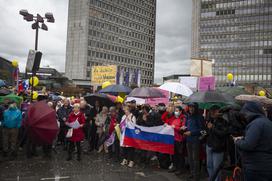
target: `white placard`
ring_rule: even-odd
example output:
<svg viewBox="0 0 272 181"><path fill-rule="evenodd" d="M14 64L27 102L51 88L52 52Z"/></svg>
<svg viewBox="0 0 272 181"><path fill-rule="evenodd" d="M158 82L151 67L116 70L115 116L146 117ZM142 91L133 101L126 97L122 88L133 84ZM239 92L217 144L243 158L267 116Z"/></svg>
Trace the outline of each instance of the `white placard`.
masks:
<svg viewBox="0 0 272 181"><path fill-rule="evenodd" d="M198 81L198 77L179 77L179 82L187 86L194 91L197 90Z"/></svg>

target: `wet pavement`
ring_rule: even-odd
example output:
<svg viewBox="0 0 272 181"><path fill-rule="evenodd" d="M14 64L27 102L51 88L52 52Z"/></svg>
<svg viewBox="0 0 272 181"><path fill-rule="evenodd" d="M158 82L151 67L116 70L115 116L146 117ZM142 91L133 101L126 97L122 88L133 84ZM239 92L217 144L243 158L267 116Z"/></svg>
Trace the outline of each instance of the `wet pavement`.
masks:
<svg viewBox="0 0 272 181"><path fill-rule="evenodd" d="M72 181L179 181L186 180L184 175L179 178L173 174L169 173L165 170L157 168L156 164L147 168L142 167L137 165L133 168L128 168L120 165L120 163L108 158L108 156L104 154L99 154L94 152L89 154L83 154L80 162L76 160L74 155L74 160L70 161L65 160L67 154L65 151L57 150L57 154L53 152L53 157L50 159L46 159L41 156L30 159L27 159L22 152L21 152L16 160L12 161L3 160L2 156L0 159L0 181L37 181L41 180Z"/></svg>

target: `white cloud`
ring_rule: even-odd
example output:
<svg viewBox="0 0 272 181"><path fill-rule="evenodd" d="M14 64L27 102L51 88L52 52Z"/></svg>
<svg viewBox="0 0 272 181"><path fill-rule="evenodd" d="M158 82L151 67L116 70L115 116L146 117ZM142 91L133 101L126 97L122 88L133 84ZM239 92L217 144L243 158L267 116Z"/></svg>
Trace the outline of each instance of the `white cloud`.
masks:
<svg viewBox="0 0 272 181"><path fill-rule="evenodd" d="M55 19L55 23L46 23L48 27L48 31L39 30L38 48L43 54L41 66L49 65L56 68L61 71L64 71L65 54L66 46L67 19L68 7L68 0L60 0L56 1L52 0L10 0L8 1L4 0L0 0L0 6L2 11L0 13L1 22L0 33L0 55L10 60L14 59L18 59L20 68L22 70L24 70L29 49L34 49L35 35L35 31L31 27L32 22L26 22L21 15L18 14L21 9L27 9L30 13L34 14L38 13L43 16L47 12L53 12Z"/></svg>
<svg viewBox="0 0 272 181"><path fill-rule="evenodd" d="M19 10L25 9L34 14L39 13L43 15L47 12L53 12L56 22L47 24L49 30L46 32L42 30L39 31L39 49L43 54L41 65L44 66L49 65L63 72L65 68L65 60L68 8L68 0L0 0L0 17L1 21L0 32L0 55L10 60L14 59L18 59L21 70L24 70L25 65L29 49L34 49L35 31L31 29L31 22L26 22L20 14L19 16ZM188 61L190 57L190 47L191 17L191 0L157 0L157 13L156 36L156 53L155 76L156 82L161 81L162 76L164 76L175 73L188 73Z"/></svg>

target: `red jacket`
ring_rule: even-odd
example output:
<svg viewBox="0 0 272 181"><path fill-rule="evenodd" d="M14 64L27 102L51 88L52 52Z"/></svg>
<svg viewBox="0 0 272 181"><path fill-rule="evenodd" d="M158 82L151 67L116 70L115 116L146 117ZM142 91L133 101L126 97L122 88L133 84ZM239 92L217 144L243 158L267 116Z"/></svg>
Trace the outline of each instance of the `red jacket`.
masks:
<svg viewBox="0 0 272 181"><path fill-rule="evenodd" d="M117 124L117 120L116 117L111 117L110 120L111 118L109 129L109 135L110 135L114 132L115 128L115 124Z"/></svg>
<svg viewBox="0 0 272 181"><path fill-rule="evenodd" d="M80 125L85 124L85 117L83 113L81 112L80 112L76 115L73 111L69 116L67 121L68 123L72 123L77 120L78 120L78 121ZM83 140L85 136L84 137L84 132L82 127L81 127L77 129L73 129L73 133L71 138L69 138L69 141L76 142L82 141Z"/></svg>
<svg viewBox="0 0 272 181"><path fill-rule="evenodd" d="M173 114L169 114L166 110L166 112L164 112L161 118L162 119L164 123L168 124L170 122L174 119L175 119L175 116Z"/></svg>
<svg viewBox="0 0 272 181"><path fill-rule="evenodd" d="M169 116L167 112L162 115L162 119L164 122L170 126L174 126L174 137L175 141L180 142L184 141L184 138L182 134L181 133L180 128L183 126L185 126L185 117L182 113L179 118L177 118L173 115Z"/></svg>

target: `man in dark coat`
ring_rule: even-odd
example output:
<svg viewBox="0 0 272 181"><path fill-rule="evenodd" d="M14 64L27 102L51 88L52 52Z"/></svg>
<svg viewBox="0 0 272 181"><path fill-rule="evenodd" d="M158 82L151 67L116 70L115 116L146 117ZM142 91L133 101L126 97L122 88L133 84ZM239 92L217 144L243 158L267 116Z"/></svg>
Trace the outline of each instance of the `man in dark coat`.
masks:
<svg viewBox="0 0 272 181"><path fill-rule="evenodd" d="M91 112L91 108L93 108L89 105L87 103L85 100L82 100L80 103L80 111L84 114L86 121L84 127L83 127L86 139L89 140L90 138L90 128Z"/></svg>
<svg viewBox="0 0 272 181"><path fill-rule="evenodd" d="M142 112L143 113L139 114L137 121L137 125L145 126L146 127L159 126L164 124L162 120L161 121L161 117L160 114L154 111L152 111L149 105L144 105L142 108Z"/></svg>
<svg viewBox="0 0 272 181"><path fill-rule="evenodd" d="M200 179L200 146L201 144L199 139L200 135L200 131L203 130L203 116L199 113L198 104L196 103L189 103L189 113L185 123L186 129L185 129L183 134L186 138L186 142L188 157L189 164L190 166L191 174L189 177L190 180L199 181Z"/></svg>
<svg viewBox="0 0 272 181"><path fill-rule="evenodd" d="M130 111L136 118L136 120L139 116L139 110L137 108L136 102L137 101L133 100L129 102L129 105Z"/></svg>
<svg viewBox="0 0 272 181"><path fill-rule="evenodd" d="M65 135L68 128L67 127L65 124L65 123L67 120L69 115L72 111L73 108L70 105L70 103L68 99L65 99L63 102L63 106L57 110L57 114L60 125L60 131L58 137L58 142L62 143L60 144L65 144L65 139L66 141L65 136L67 135ZM67 146L66 144L65 146Z"/></svg>
<svg viewBox="0 0 272 181"><path fill-rule="evenodd" d="M245 137L235 137L234 141L239 150L241 150L243 166L244 166L245 177L245 181L272 181L272 122L265 116L265 112L261 104L256 102L247 102L245 104L240 112L244 117L246 119L247 123L245 134Z"/></svg>
<svg viewBox="0 0 272 181"><path fill-rule="evenodd" d="M215 105L214 105L210 108L209 113L209 117L207 125L207 134L208 132L206 149L207 159L207 169L209 174L210 180L214 177L216 172L222 163L224 158L224 153L226 150L226 144L228 136L228 126L227 122L223 119L219 112L220 108L219 106ZM217 178L216 176L215 181L220 181L221 179L221 172L217 173Z"/></svg>
<svg viewBox="0 0 272 181"><path fill-rule="evenodd" d="M125 114L122 106L122 103L118 102L116 104L117 118L118 123L120 123L123 116Z"/></svg>
<svg viewBox="0 0 272 181"><path fill-rule="evenodd" d="M90 151L94 151L92 150L96 149L98 140L97 133L96 134L97 130L97 127L95 123L95 119L96 115L100 113L102 109L102 107L99 101L97 101L96 100L95 105L90 111L90 122L89 120L90 124Z"/></svg>

